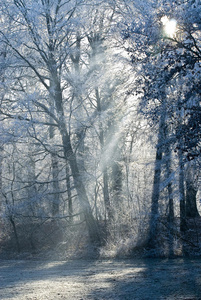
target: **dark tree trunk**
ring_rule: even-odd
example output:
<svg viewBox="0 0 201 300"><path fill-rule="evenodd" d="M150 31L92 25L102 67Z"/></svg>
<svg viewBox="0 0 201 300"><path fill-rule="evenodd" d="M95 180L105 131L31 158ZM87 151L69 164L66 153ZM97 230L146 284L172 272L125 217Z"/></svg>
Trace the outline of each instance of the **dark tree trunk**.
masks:
<svg viewBox="0 0 201 300"><path fill-rule="evenodd" d="M37 209L38 207L37 202L37 198L36 179L35 160L34 155L35 149L35 145L34 145L30 143L28 145L29 160L28 161L29 168L28 169L28 190L27 188L28 194L28 204L29 214L36 215L37 215Z"/></svg>
<svg viewBox="0 0 201 300"><path fill-rule="evenodd" d="M116 217L119 229L119 232L121 232L123 212L122 199L122 169L120 165L117 160L116 158L112 163L112 190L113 202L114 210L116 213Z"/></svg>
<svg viewBox="0 0 201 300"><path fill-rule="evenodd" d="M59 173L58 160L57 155L55 153L51 153L52 170L53 188L53 193L52 210L52 215L54 216L58 214L59 214L60 207L60 203L59 182L58 177Z"/></svg>
<svg viewBox="0 0 201 300"><path fill-rule="evenodd" d="M61 123L60 131L61 133L63 143L64 151L64 155L70 166L73 178L77 192L81 208L82 208L90 238L92 243L100 244L100 234L99 232L97 223L94 218L88 198L86 192L78 167L76 157L72 149L70 141L70 138L65 127L65 123Z"/></svg>
<svg viewBox="0 0 201 300"><path fill-rule="evenodd" d="M165 127L165 110L163 111L162 109L159 123L158 140L156 152L155 166L154 173L154 178L152 195L151 204L151 211L149 229L148 242L147 247L148 245L148 248L157 250L159 249L155 249L158 247L157 242L158 229L159 209L160 186L161 178L161 169L163 154L164 133Z"/></svg>
<svg viewBox="0 0 201 300"><path fill-rule="evenodd" d="M73 223L73 204L72 200L71 187L70 176L70 172L67 160L66 163L66 184L67 188L68 202L68 213L70 217L69 218L69 222L72 223Z"/></svg>
<svg viewBox="0 0 201 300"><path fill-rule="evenodd" d="M196 202L196 198L197 190L193 185L191 181L186 181L186 217L189 218L194 218L199 217L199 215Z"/></svg>
<svg viewBox="0 0 201 300"><path fill-rule="evenodd" d="M180 205L180 229L181 233L183 233L185 232L187 228L186 219L186 211L185 198L184 181L184 165L182 152L180 149L178 153L179 157L179 187Z"/></svg>
<svg viewBox="0 0 201 300"><path fill-rule="evenodd" d="M121 167L118 162L114 161L112 167L113 186L113 194L115 203L117 206L121 206L122 187L122 171Z"/></svg>
<svg viewBox="0 0 201 300"><path fill-rule="evenodd" d="M173 196L172 183L171 180L168 184L168 200L169 198L168 207L169 207L168 214L168 234L169 252L169 257L173 257L174 255L174 207ZM171 163L171 158L170 153L166 153L168 154L166 158L166 164L167 178L170 178L172 170L170 165Z"/></svg>
<svg viewBox="0 0 201 300"><path fill-rule="evenodd" d="M105 220L107 220L108 218L109 224L112 220L113 216L111 206L109 192L108 179L109 181L108 176L108 171L106 167L105 168L103 172L103 193L104 201L106 212Z"/></svg>
<svg viewBox="0 0 201 300"><path fill-rule="evenodd" d="M171 176L172 172L171 165L171 160L172 156L171 155L171 151L169 143L167 143L165 147L165 161L166 173L166 177L168 181L168 187L167 185L168 195L168 219L167 217L168 223L168 236L169 252L168 256L171 257L175 256L174 255L174 209L173 192ZM168 127L166 126L165 126L164 131L164 137L167 142L168 131Z"/></svg>
<svg viewBox="0 0 201 300"><path fill-rule="evenodd" d="M69 160L69 163L71 168L72 174L80 203L85 219L89 233L90 239L92 243L99 244L101 243L100 235L97 223L94 218L93 215L90 204L88 200L87 194L80 175L79 172L75 155L72 150L70 145L68 136L64 135L63 137L62 135L64 147L64 153L65 157Z"/></svg>
<svg viewBox="0 0 201 300"><path fill-rule="evenodd" d="M16 226L15 221L14 221L12 216L9 217L11 218L9 218L12 225L15 238L16 242L16 245L18 253L20 253L21 249L20 250L20 245L18 235Z"/></svg>
<svg viewBox="0 0 201 300"><path fill-rule="evenodd" d="M196 173L196 167L194 164L194 162L189 162L186 173L186 217L189 218L194 218L199 217L199 213L197 208L196 197L198 188L197 187L197 179L198 177Z"/></svg>
<svg viewBox="0 0 201 300"><path fill-rule="evenodd" d="M161 147L157 147L155 165L154 175L153 190L152 194L151 211L149 229L148 244L148 248L152 249L156 249L156 245L158 230L158 225L159 211L158 213L159 206L160 186L161 171L162 155L162 151Z"/></svg>
<svg viewBox="0 0 201 300"><path fill-rule="evenodd" d="M59 173L58 158L56 152L51 152L51 162L52 172L53 190L52 209L52 216L59 214L60 206L60 195L59 178L58 180ZM53 141L55 134L53 126L50 126L49 129L49 137L51 141L52 139ZM50 98L50 104L51 108L49 109L52 109L54 98L53 100L51 96ZM53 123L53 121L51 117L50 118L50 123ZM54 83L51 83L51 89L53 84Z"/></svg>

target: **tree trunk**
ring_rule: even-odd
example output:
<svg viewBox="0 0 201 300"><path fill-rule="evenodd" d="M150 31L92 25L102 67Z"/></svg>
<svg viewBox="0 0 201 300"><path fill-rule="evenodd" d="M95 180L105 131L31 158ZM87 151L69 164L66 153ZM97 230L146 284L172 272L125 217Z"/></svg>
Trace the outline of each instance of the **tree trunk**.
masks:
<svg viewBox="0 0 201 300"><path fill-rule="evenodd" d="M187 228L186 219L186 215L185 198L184 181L184 165L182 151L179 149L178 153L179 157L179 189L180 207L180 229L181 233L183 233L185 232Z"/></svg>
<svg viewBox="0 0 201 300"><path fill-rule="evenodd" d="M57 155L55 153L51 153L52 172L53 186L53 193L52 210L52 216L58 215L59 214L60 206L60 194L59 192L60 190L58 177L59 173L58 160Z"/></svg>
<svg viewBox="0 0 201 300"><path fill-rule="evenodd" d="M68 213L70 217L69 218L69 222L72 223L73 223L73 207L72 198L71 189L70 174L69 166L67 160L66 162L66 185L67 189L68 201Z"/></svg>
<svg viewBox="0 0 201 300"><path fill-rule="evenodd" d="M28 172L28 201L29 207L28 205L29 215L31 211L33 216L36 215L37 215L37 201L36 196L37 198L36 192L37 194L36 187L36 177L35 162L34 155L35 147L33 144L29 143L28 146L29 159L28 164L29 165Z"/></svg>
<svg viewBox="0 0 201 300"><path fill-rule="evenodd" d="M187 180L186 183L186 217L189 218L194 218L199 217L198 209L197 208L196 199L197 189L196 189L191 181Z"/></svg>
<svg viewBox="0 0 201 300"><path fill-rule="evenodd" d="M108 180L109 180L108 177L108 171L106 167L105 168L103 171L103 193L104 201L106 212L105 220L108 220L109 224L112 220L112 213L110 201L109 191Z"/></svg>
<svg viewBox="0 0 201 300"><path fill-rule="evenodd" d="M171 165L171 151L169 143L167 143L165 147L165 161L166 173L166 177L168 181L167 189L168 191L168 219L167 217L168 223L168 236L169 252L168 256L171 257L175 256L174 255L174 210L173 193L171 176L172 172ZM168 129L167 124L164 128L164 139L167 140L168 133Z"/></svg>
<svg viewBox="0 0 201 300"><path fill-rule="evenodd" d="M79 173L82 178L83 184L84 184L85 165L84 156L85 147L84 140L84 130L82 129L76 132L78 146L77 147L76 152L77 166L78 164ZM84 218L83 214L80 214L80 221L83 221L84 219ZM80 112L82 116L82 111L80 111Z"/></svg>
<svg viewBox="0 0 201 300"><path fill-rule="evenodd" d="M153 189L152 193L151 206L151 212L149 228L148 243L148 248L156 250L157 246L158 225L159 211L159 203L160 191L161 171L161 167L163 154L162 147L164 140L165 118L165 111L162 110L161 113L159 124L158 141L157 146L155 163L154 176Z"/></svg>
<svg viewBox="0 0 201 300"><path fill-rule="evenodd" d="M121 229L122 219L124 212L122 200L122 169L120 165L117 160L117 156L116 158L112 164L112 192L114 211L116 212L116 216L119 227L119 231L121 232L122 231Z"/></svg>
<svg viewBox="0 0 201 300"><path fill-rule="evenodd" d="M59 214L60 206L60 191L59 182L58 178L59 174L58 160L56 152L54 151L55 152L51 152L51 160L52 174L53 188L52 207L52 216ZM49 129L49 136L50 140L53 140L55 135L54 129L53 126L50 126ZM50 98L50 109L52 109L54 98L53 100L51 96ZM53 120L50 116L50 123L53 123ZM52 82L50 88L52 88L53 84Z"/></svg>
<svg viewBox="0 0 201 300"><path fill-rule="evenodd" d="M152 193L151 212L149 228L148 244L148 248L152 249L156 249L156 245L158 230L158 225L159 211L158 213L159 206L160 186L161 171L162 155L162 150L160 146L157 147L155 165L154 176L153 189Z"/></svg>
<svg viewBox="0 0 201 300"><path fill-rule="evenodd" d="M173 257L174 255L174 215L174 210L173 195L172 184L171 180L168 184L167 189L168 187L168 200L169 198L168 207L169 207L168 214L168 234L169 252L169 257ZM171 156L169 151L171 150L167 149L166 150L166 170L168 181L170 177L172 172L171 167Z"/></svg>
<svg viewBox="0 0 201 300"><path fill-rule="evenodd" d="M18 253L20 253L21 249L20 250L20 246L17 230L16 225L14 220L12 216L10 216L9 219L12 225L13 229L16 242L16 245Z"/></svg>
<svg viewBox="0 0 201 300"><path fill-rule="evenodd" d="M80 203L85 219L91 242L96 244L100 244L101 240L100 239L100 234L98 228L97 223L94 218L93 215L90 204L88 200L87 194L80 175L75 155L72 150L68 135L64 134L63 133L62 137L64 148L64 153L65 157L69 162L71 168L72 174Z"/></svg>
<svg viewBox="0 0 201 300"><path fill-rule="evenodd" d="M113 186L113 192L114 200L115 204L119 207L121 206L122 198L121 200L122 192L122 169L118 162L114 161L112 167Z"/></svg>
<svg viewBox="0 0 201 300"><path fill-rule="evenodd" d="M97 223L94 218L84 185L79 171L76 157L71 145L70 137L67 130L64 115L62 97L62 93L60 85L56 78L54 78L54 96L55 104L59 118L59 129L61 134L64 151L64 157L69 163L77 192L81 208L82 208L85 219L91 242L96 244L100 244L101 240L99 231Z"/></svg>
<svg viewBox="0 0 201 300"><path fill-rule="evenodd" d="M186 217L189 218L194 218L199 217L199 213L197 207L196 199L197 191L197 180L195 172L196 172L194 166L193 167L193 162L189 162L189 164L187 168L186 183Z"/></svg>

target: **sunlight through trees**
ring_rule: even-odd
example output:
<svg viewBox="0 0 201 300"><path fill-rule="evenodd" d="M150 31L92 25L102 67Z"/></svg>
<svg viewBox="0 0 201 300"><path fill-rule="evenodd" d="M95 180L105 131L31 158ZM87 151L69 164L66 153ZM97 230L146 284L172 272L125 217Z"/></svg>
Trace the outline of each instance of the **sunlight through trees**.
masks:
<svg viewBox="0 0 201 300"><path fill-rule="evenodd" d="M63 255L77 251L109 256L138 254L160 256L188 255L200 253L201 224L200 217L200 175L201 133L200 83L201 79L200 6L196 1L123 1L27 0L2 0L0 26L0 187L0 222L5 233L0 240L0 249L30 252L53 250Z"/></svg>

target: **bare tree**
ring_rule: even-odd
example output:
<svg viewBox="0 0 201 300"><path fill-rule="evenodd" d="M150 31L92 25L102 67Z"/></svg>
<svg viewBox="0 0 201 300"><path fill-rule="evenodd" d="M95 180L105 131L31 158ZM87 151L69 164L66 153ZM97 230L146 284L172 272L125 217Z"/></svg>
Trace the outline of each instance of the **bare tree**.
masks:
<svg viewBox="0 0 201 300"><path fill-rule="evenodd" d="M55 120L53 124L57 126L61 137L64 159L69 162L71 170L78 196L85 218L90 237L92 242L100 242L100 237L97 225L93 216L91 208L83 182L78 168L76 154L72 147L70 133L67 128L66 118L67 116L64 107L65 102L63 80L62 75L69 70L65 68L70 47L69 42L69 37L72 32L72 25L74 13L77 7L73 0L68 2L58 1L53 3L49 1L42 1L35 6L35 2L31 1L27 3L15 0L13 5L9 3L8 8L12 17L13 26L18 23L14 38L1 31L1 35L4 42L7 45L24 68L30 71L31 76L34 76L40 89L45 95L53 100L54 114L51 112L49 100L45 102L36 97L32 97L32 102L38 110ZM16 15L13 17L11 11L14 7ZM16 37L19 41L22 37L21 44L16 43ZM23 39L22 32L26 32ZM21 20L19 24L17 20ZM26 77L26 74L21 75Z"/></svg>

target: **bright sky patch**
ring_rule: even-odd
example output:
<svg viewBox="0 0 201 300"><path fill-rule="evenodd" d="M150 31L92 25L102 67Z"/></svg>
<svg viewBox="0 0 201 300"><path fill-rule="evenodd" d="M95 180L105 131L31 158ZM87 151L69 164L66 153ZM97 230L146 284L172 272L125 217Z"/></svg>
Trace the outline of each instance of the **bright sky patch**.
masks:
<svg viewBox="0 0 201 300"><path fill-rule="evenodd" d="M175 19L171 19L169 20L167 16L165 16L161 18L161 22L162 22L164 26L164 30L167 36L170 37L174 37L175 33L176 33L177 21Z"/></svg>

